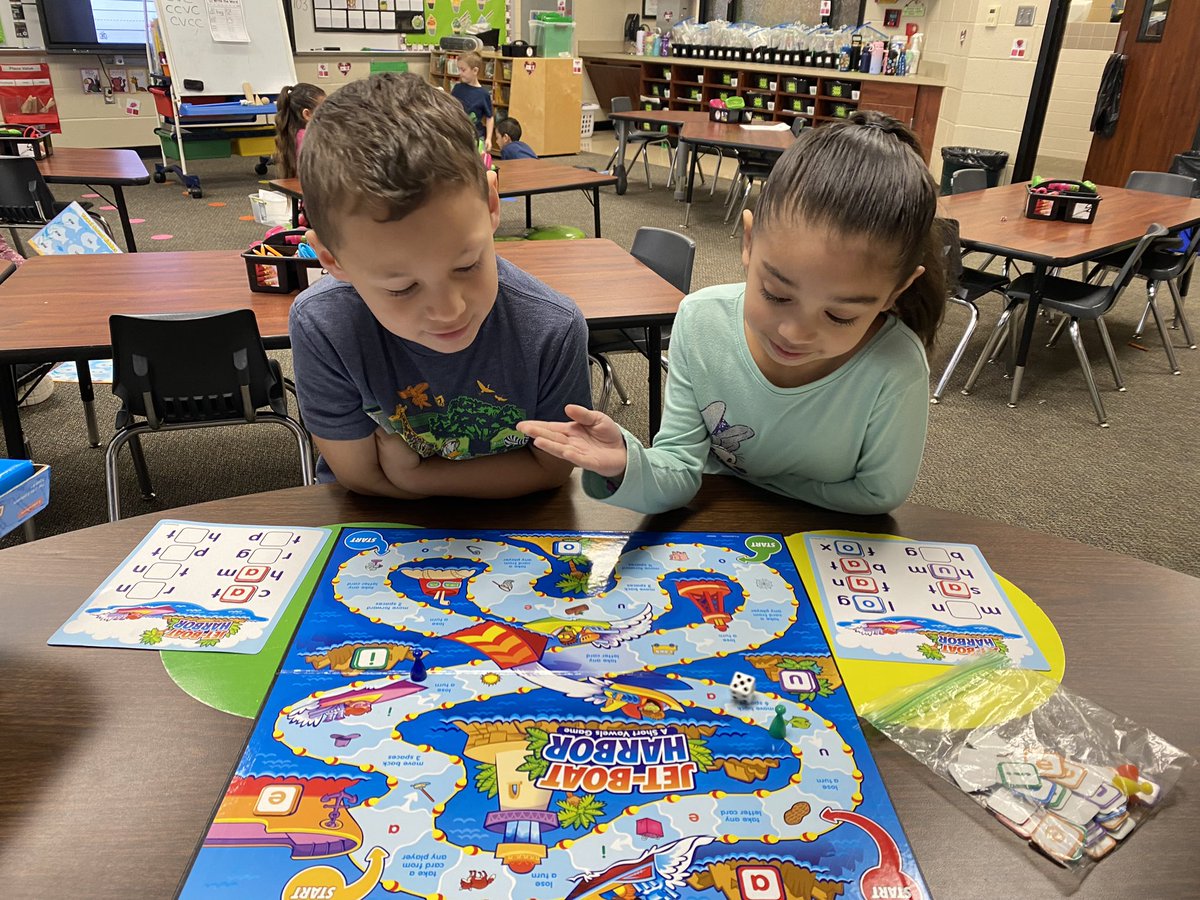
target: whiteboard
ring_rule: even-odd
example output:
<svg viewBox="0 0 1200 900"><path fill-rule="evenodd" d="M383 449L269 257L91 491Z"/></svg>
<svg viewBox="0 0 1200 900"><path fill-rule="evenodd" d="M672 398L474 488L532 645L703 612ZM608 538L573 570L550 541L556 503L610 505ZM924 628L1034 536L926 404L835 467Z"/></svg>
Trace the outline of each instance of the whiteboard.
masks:
<svg viewBox="0 0 1200 900"><path fill-rule="evenodd" d="M282 5L278 0L243 0L238 4L243 12L249 42L215 41L210 28L209 8L205 0L155 0L174 87L180 99L193 95L242 95L244 82L249 82L256 93L275 94L283 87L296 82L293 57ZM184 78L200 80L205 85L202 91L184 90ZM221 8L231 5L225 0Z"/></svg>

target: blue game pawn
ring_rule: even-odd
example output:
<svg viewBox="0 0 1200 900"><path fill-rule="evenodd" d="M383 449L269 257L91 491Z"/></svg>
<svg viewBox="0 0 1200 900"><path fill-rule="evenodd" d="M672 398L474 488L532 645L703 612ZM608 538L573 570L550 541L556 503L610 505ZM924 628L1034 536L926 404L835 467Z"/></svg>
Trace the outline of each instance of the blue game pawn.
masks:
<svg viewBox="0 0 1200 900"><path fill-rule="evenodd" d="M426 668L422 658L427 654L422 650L413 650L413 662L410 674L410 680L414 682L422 682L426 680L427 676Z"/></svg>
<svg viewBox="0 0 1200 900"><path fill-rule="evenodd" d="M781 704L775 707L775 715L769 726L769 733L771 737L778 739L786 739L786 724L783 716L786 711L786 707Z"/></svg>

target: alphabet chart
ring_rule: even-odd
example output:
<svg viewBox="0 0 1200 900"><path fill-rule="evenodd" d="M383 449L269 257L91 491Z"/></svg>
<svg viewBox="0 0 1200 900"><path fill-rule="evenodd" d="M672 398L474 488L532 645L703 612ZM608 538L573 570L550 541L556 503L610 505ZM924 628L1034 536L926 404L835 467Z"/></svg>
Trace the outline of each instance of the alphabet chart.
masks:
<svg viewBox="0 0 1200 900"><path fill-rule="evenodd" d="M232 525L162 520L47 643L54 645L255 653L259 651L330 533L322 528Z"/></svg>
<svg viewBox="0 0 1200 900"><path fill-rule="evenodd" d="M805 544L816 578L834 655L842 658L931 663L953 665L973 655L995 650L1005 653L1017 667L1045 671L1051 667L1016 612L978 548L971 544L918 542L878 535L849 537L831 534L805 533Z"/></svg>

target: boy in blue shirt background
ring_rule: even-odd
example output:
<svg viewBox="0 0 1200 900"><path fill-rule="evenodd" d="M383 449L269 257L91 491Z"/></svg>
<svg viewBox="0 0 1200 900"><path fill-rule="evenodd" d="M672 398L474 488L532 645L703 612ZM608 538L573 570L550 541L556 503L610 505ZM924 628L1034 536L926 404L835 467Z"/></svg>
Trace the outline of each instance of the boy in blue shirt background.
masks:
<svg viewBox="0 0 1200 900"><path fill-rule="evenodd" d="M491 150L493 130L495 120L490 90L481 86L479 80L483 65L483 59L478 53L468 52L459 57L459 83L452 88L451 93L462 105L475 128L478 137L483 141L482 150Z"/></svg>
<svg viewBox="0 0 1200 900"><path fill-rule="evenodd" d="M301 294L292 306L289 325L298 394L304 419L320 453L318 481L336 481L359 493L410 499L431 495L505 498L554 487L566 481L572 466L535 448L514 427L522 418L564 418L563 404L590 404L586 321L574 303L495 255L493 236L501 212L494 174L483 169L473 129L453 99L414 75L386 73L344 86L317 109L307 133L299 166L319 260L331 274Z"/></svg>
<svg viewBox="0 0 1200 900"><path fill-rule="evenodd" d="M506 117L498 122L495 127L501 159L506 160L525 158L537 159L537 155L529 145L521 141L522 131L520 123L512 117Z"/></svg>

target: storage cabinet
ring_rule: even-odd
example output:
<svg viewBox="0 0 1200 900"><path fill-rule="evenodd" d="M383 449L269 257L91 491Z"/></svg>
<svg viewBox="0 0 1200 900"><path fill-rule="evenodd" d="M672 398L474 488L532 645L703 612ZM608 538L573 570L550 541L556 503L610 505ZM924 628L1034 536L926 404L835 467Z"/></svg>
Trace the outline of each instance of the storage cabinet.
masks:
<svg viewBox="0 0 1200 900"><path fill-rule="evenodd" d="M933 141L943 87L926 78L894 78L836 71L832 69L678 57L659 58L613 57L628 64L635 59L642 67L637 105L644 109L707 109L710 100L742 97L755 119L790 122L800 116L812 127L847 117L856 109L873 110L892 116L912 128L923 146L927 163ZM588 58L589 68L606 60L603 56Z"/></svg>
<svg viewBox="0 0 1200 900"><path fill-rule="evenodd" d="M510 116L519 121L523 130L522 140L530 145L539 156L579 153L582 103L582 72L575 69L574 60L567 58L507 58L493 51L483 52L484 69L480 77L480 85L491 88L493 105L497 119ZM434 48L431 52L429 81L449 92L459 78L458 53Z"/></svg>

